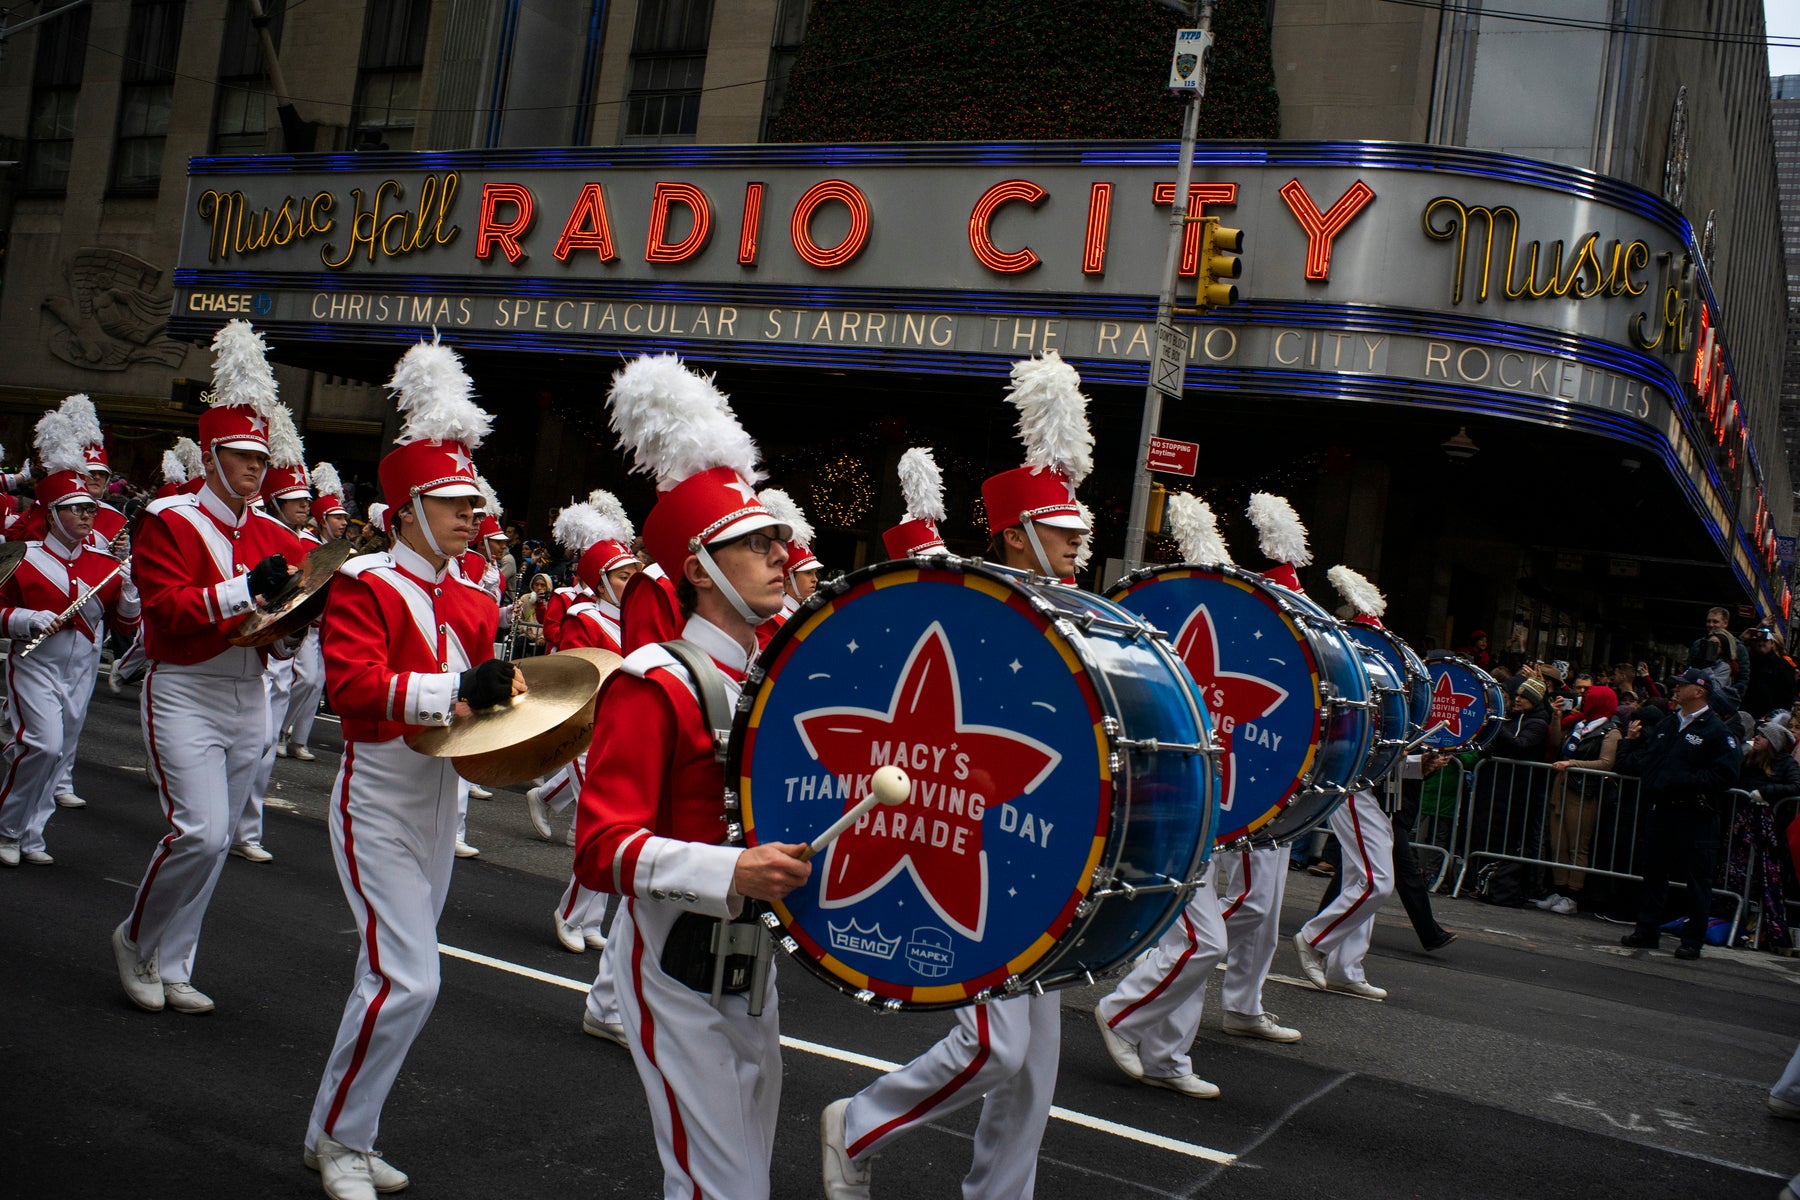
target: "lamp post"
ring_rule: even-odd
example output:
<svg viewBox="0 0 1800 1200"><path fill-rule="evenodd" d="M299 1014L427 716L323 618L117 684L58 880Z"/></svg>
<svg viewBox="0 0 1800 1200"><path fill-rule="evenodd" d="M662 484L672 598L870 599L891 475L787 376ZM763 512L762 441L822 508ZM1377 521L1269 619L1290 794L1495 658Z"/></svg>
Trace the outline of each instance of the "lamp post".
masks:
<svg viewBox="0 0 1800 1200"><path fill-rule="evenodd" d="M1147 463L1152 439L1159 433L1162 401L1157 366L1165 357L1164 344L1171 326L1180 257L1187 221L1188 198L1200 106L1203 98L1211 38L1210 30L1214 0L1195 0L1184 6L1189 20L1198 22L1203 47L1193 82L1181 89L1185 104L1181 144L1169 224L1169 239L1156 313L1157 343L1149 368L1123 559L1128 573L1143 566L1152 481ZM1184 344L1179 352L1185 358Z"/></svg>

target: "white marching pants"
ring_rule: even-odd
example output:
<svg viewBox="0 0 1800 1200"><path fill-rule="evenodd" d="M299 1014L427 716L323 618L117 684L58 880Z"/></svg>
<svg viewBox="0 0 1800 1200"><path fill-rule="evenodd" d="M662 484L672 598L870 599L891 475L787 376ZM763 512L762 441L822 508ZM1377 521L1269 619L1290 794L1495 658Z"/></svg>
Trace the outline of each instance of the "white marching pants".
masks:
<svg viewBox="0 0 1800 1200"><path fill-rule="evenodd" d="M437 924L448 893L454 857L458 779L449 760L418 755L397 737L386 742L347 743L330 801L328 831L339 879L361 939L355 980L315 1099L306 1136L311 1146L322 1132L354 1150L373 1150L383 1106L407 1054L433 1008L440 983Z"/></svg>
<svg viewBox="0 0 1800 1200"><path fill-rule="evenodd" d="M581 929L584 935L591 933L603 933L604 921L607 904L607 895L589 890L581 886L572 873L570 879L558 903L557 915L564 923L577 926Z"/></svg>
<svg viewBox="0 0 1800 1200"><path fill-rule="evenodd" d="M264 807L276 759L275 750L279 737L278 719L287 706L294 679L294 668L291 660L270 658L265 675L268 718L263 732L262 753L241 815L234 826L231 841L236 845L261 842L264 828Z"/></svg>
<svg viewBox="0 0 1800 1200"><path fill-rule="evenodd" d="M142 627L140 626L131 644L124 654L115 659L112 668L113 673L120 680L121 685L134 681L145 669L147 664Z"/></svg>
<svg viewBox="0 0 1800 1200"><path fill-rule="evenodd" d="M1327 821L1341 844L1343 869L1340 892L1335 899L1302 927L1301 934L1310 945L1327 955L1326 976L1332 982L1364 982L1363 961L1370 946L1375 916L1394 890L1395 876L1392 861L1393 825L1370 791L1356 791L1336 808Z"/></svg>
<svg viewBox="0 0 1800 1200"><path fill-rule="evenodd" d="M75 631L74 640L87 644L86 654L91 656L93 664L79 682L71 675L69 682L75 686L69 700L69 720L57 766L57 777L51 795L75 794L73 772L79 738L84 727L97 677L101 646ZM25 661L30 662L50 649L51 642L49 638ZM80 657L78 647L71 650L70 654Z"/></svg>
<svg viewBox="0 0 1800 1200"><path fill-rule="evenodd" d="M1201 875L1201 885L1191 895L1184 910L1156 944L1097 1006L1097 1013L1121 1039L1136 1046L1147 1077L1176 1078L1193 1072L1189 1050L1201 1023L1207 981L1226 954L1226 933L1217 881L1219 854L1212 856Z"/></svg>
<svg viewBox="0 0 1800 1200"><path fill-rule="evenodd" d="M70 628L48 638L27 658L18 655L25 642L16 641L6 662L8 739L0 759L0 837L19 841L21 852L45 851L44 831L55 810L56 783L66 761L72 763L97 673L100 647L78 631Z"/></svg>
<svg viewBox="0 0 1800 1200"><path fill-rule="evenodd" d="M614 923L615 938L609 940L606 948L602 950L595 980L589 990L585 1005L587 1014L595 1021L613 1024L624 1024L618 994L618 976L617 965L621 956L615 949L617 933L623 929L623 903Z"/></svg>
<svg viewBox="0 0 1800 1200"><path fill-rule="evenodd" d="M552 812L561 813L578 798L585 772L587 753L583 752L571 763L558 770L542 787L539 798Z"/></svg>
<svg viewBox="0 0 1800 1200"><path fill-rule="evenodd" d="M853 1159L865 1159L908 1130L979 1100L984 1102L974 1138L973 1162L961 1188L964 1200L1028 1200L1033 1194L1038 1153L1053 1098L1060 1049L1061 1007L1059 992L1028 994L957 1010L953 1030L922 1056L876 1080L851 1099L845 1116L847 1149Z"/></svg>
<svg viewBox="0 0 1800 1200"><path fill-rule="evenodd" d="M1225 1011L1252 1017L1263 1011L1262 992L1280 940L1280 915L1286 887L1289 848L1283 845L1217 854L1218 892L1228 945L1225 975L1222 986L1222 1004Z"/></svg>
<svg viewBox="0 0 1800 1200"><path fill-rule="evenodd" d="M619 1013L648 1102L664 1174L664 1200L689 1200L693 1197L769 1200L770 1170L782 1083L775 971L772 966L761 1016L749 1016L746 995L725 996L716 1010L709 996L683 986L664 973L659 963L667 935L683 909L673 904L632 898L623 906L603 961L617 954Z"/></svg>
<svg viewBox="0 0 1800 1200"><path fill-rule="evenodd" d="M319 629L315 627L310 629L293 659L293 681L285 713L277 713L277 739L284 737L294 745L307 746L324 688L324 674Z"/></svg>
<svg viewBox="0 0 1800 1200"><path fill-rule="evenodd" d="M236 647L206 662L186 666L152 662L139 700L142 726L169 831L159 843L137 892L125 935L143 960L160 952L160 974L165 983L190 982L202 920L229 848L229 836L249 795L267 716L263 666L256 652Z"/></svg>

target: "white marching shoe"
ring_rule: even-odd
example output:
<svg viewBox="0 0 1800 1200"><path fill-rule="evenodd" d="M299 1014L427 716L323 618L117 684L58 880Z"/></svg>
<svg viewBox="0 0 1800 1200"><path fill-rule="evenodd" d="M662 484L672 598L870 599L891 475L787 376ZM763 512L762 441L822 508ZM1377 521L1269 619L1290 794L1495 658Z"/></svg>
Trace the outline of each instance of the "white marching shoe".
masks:
<svg viewBox="0 0 1800 1200"><path fill-rule="evenodd" d="M1303 932L1297 932L1293 939L1304 975L1319 989L1326 990L1328 986L1325 968L1328 957L1306 941Z"/></svg>
<svg viewBox="0 0 1800 1200"><path fill-rule="evenodd" d="M1222 1030L1228 1034L1260 1038L1274 1042L1287 1044L1301 1041L1302 1035L1298 1029L1281 1025L1274 1015L1266 1012L1250 1015L1225 1011L1222 1020Z"/></svg>
<svg viewBox="0 0 1800 1200"><path fill-rule="evenodd" d="M289 748L289 756L297 760L307 762L315 761L317 756L303 743L292 743Z"/></svg>
<svg viewBox="0 0 1800 1200"><path fill-rule="evenodd" d="M275 744L274 751L276 757L284 759L289 756L289 751L287 743L279 741Z"/></svg>
<svg viewBox="0 0 1800 1200"><path fill-rule="evenodd" d="M64 792L54 795L55 802L59 807L75 809L87 807L87 801L73 792Z"/></svg>
<svg viewBox="0 0 1800 1200"><path fill-rule="evenodd" d="M557 941L564 949L572 953L582 953L588 948L581 925L564 920L559 912L553 915L554 928Z"/></svg>
<svg viewBox="0 0 1800 1200"><path fill-rule="evenodd" d="M493 799L493 792L488 789L476 784L471 783L470 788L470 794L471 798L484 801Z"/></svg>
<svg viewBox="0 0 1800 1200"><path fill-rule="evenodd" d="M1371 984L1363 980L1348 980L1340 982L1332 982L1327 985L1327 990L1355 996L1369 1000L1382 1001L1388 996L1387 990Z"/></svg>
<svg viewBox="0 0 1800 1200"><path fill-rule="evenodd" d="M871 1169L868 1163L857 1163L851 1159L846 1146L845 1118L850 1098L835 1100L824 1109L821 1118L822 1175L826 1200L869 1200Z"/></svg>
<svg viewBox="0 0 1800 1200"><path fill-rule="evenodd" d="M210 997L194 988L190 982L165 982L162 987L166 1007L175 1011L197 1015L215 1012L216 1005Z"/></svg>
<svg viewBox="0 0 1800 1200"><path fill-rule="evenodd" d="M126 924L122 923L113 931L111 940L117 969L123 987L129 999L140 1008L150 1012L161 1012L165 1004L165 992L154 953L148 961L140 959L136 948L126 940Z"/></svg>
<svg viewBox="0 0 1800 1200"><path fill-rule="evenodd" d="M591 1014L584 1011L582 1021L582 1031L587 1035L613 1042L622 1047L629 1048L623 1024L596 1020Z"/></svg>
<svg viewBox="0 0 1800 1200"><path fill-rule="evenodd" d="M21 858L20 843L18 839L8 838L0 838L0 866L16 867L20 864Z"/></svg>
<svg viewBox="0 0 1800 1200"><path fill-rule="evenodd" d="M464 839L458 838L455 843L454 851L455 857L463 859L474 858L480 856L480 850L469 844Z"/></svg>
<svg viewBox="0 0 1800 1200"><path fill-rule="evenodd" d="M397 1168L387 1163L378 1151L373 1151L365 1155L370 1184L376 1192L387 1194L404 1190L410 1183L409 1177ZM314 1147L308 1146L303 1151L303 1165L309 1170L322 1171L322 1158ZM353 1155L359 1153L321 1135L321 1143L328 1143L342 1154ZM332 1194L327 1183L328 1194Z"/></svg>
<svg viewBox="0 0 1800 1200"><path fill-rule="evenodd" d="M554 841L554 835L550 820L550 810L541 798L542 789L534 786L526 793L527 813L531 825L541 839L547 842Z"/></svg>
<svg viewBox="0 0 1800 1200"><path fill-rule="evenodd" d="M1100 1009L1096 1008L1093 1013L1105 1048L1117 1067L1132 1079L1144 1079L1144 1074L1137 1046L1118 1035L1110 1026Z"/></svg>
<svg viewBox="0 0 1800 1200"><path fill-rule="evenodd" d="M273 854L265 849L259 842L245 842L232 844L228 853L252 863L265 863L273 860Z"/></svg>

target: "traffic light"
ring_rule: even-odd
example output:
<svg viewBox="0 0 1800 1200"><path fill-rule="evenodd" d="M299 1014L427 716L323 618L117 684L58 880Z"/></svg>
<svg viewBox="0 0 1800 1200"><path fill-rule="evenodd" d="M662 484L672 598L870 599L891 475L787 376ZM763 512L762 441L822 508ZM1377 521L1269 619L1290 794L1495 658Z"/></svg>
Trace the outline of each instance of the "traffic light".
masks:
<svg viewBox="0 0 1800 1200"><path fill-rule="evenodd" d="M1152 482L1145 523L1146 533L1159 534L1163 532L1166 514L1167 490L1163 484Z"/></svg>
<svg viewBox="0 0 1800 1200"><path fill-rule="evenodd" d="M1221 226L1217 217L1204 217L1198 274L1197 305L1201 308L1224 307L1235 303L1239 297L1237 285L1223 281L1239 278L1243 264L1238 256L1243 246L1243 230Z"/></svg>

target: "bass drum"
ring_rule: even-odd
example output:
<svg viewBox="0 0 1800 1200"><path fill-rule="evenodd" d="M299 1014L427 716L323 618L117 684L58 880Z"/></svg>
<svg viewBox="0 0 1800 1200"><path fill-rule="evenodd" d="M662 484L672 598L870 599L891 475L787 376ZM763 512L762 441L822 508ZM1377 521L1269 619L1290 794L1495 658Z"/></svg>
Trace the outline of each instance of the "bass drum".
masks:
<svg viewBox="0 0 1800 1200"><path fill-rule="evenodd" d="M1404 681L1383 658L1358 641L1375 706L1376 733L1362 771L1362 786L1373 787L1383 781L1398 764L1409 742L1410 719L1407 690Z"/></svg>
<svg viewBox="0 0 1800 1200"><path fill-rule="evenodd" d="M1432 680L1432 695L1428 727L1439 727L1421 743L1434 749L1459 751L1485 748L1495 735L1505 714L1505 699L1499 684L1481 668L1465 657L1442 651L1433 651L1427 655L1426 663Z"/></svg>
<svg viewBox="0 0 1800 1200"><path fill-rule="evenodd" d="M1358 621L1351 621L1344 624L1345 634L1372 653L1383 659L1392 671L1403 679L1406 691L1410 731L1407 737L1415 738L1429 726L1432 686L1432 680L1425 663L1407 642L1383 627L1371 626Z"/></svg>
<svg viewBox="0 0 1800 1200"><path fill-rule="evenodd" d="M1219 845L1280 843L1298 837L1323 821L1360 777L1376 732L1368 679L1361 654L1336 620L1306 597L1240 567L1179 565L1147 569L1127 577L1111 594L1118 603L1171 635L1214 720L1221 745Z"/></svg>
<svg viewBox="0 0 1800 1200"><path fill-rule="evenodd" d="M745 688L726 766L744 843L809 842L864 797L877 767L897 763L912 776L911 796L899 807L876 807L816 858L810 881L764 915L785 948L811 970L866 1003L885 1009L938 1009L1080 982L1125 963L1155 942L1188 900L1213 844L1217 800L1210 721L1172 649L1137 617L1090 594L977 562L939 557L883 563L821 587L773 637Z"/></svg>

